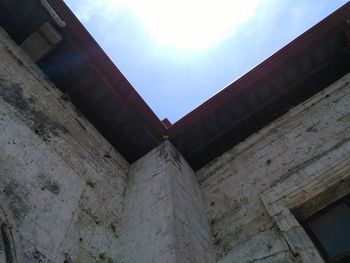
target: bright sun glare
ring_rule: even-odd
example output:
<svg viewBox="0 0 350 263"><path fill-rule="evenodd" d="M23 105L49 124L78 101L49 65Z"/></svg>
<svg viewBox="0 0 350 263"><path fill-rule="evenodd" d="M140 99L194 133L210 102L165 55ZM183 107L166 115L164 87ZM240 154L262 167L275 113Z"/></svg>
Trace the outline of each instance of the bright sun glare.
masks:
<svg viewBox="0 0 350 263"><path fill-rule="evenodd" d="M120 1L124 1L123 5L139 19L148 33L152 36L154 40L161 44L175 48L192 51L205 49L221 42L228 37L233 34L235 30L252 16L253 16L257 7L262 0L171 0L118 0L114 0L115 6L120 6Z"/></svg>

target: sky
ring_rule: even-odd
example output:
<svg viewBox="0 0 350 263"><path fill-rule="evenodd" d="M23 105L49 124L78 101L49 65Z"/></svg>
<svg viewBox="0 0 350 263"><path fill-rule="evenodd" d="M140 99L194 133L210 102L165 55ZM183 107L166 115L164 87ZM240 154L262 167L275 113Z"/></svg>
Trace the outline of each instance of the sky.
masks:
<svg viewBox="0 0 350 263"><path fill-rule="evenodd" d="M318 22L346 3L344 0L204 0L64 0L123 74L160 119L168 118L172 123L177 121L238 78L243 75Z"/></svg>

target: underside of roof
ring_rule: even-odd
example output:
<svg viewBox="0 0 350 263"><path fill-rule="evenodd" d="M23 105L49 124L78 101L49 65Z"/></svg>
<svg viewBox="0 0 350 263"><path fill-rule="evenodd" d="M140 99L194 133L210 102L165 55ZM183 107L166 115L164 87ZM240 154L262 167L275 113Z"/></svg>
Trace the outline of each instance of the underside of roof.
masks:
<svg viewBox="0 0 350 263"><path fill-rule="evenodd" d="M157 117L65 4L59 0L48 1L57 13L66 23L66 27L55 29L64 37L56 49L38 61L38 65L48 76L73 102L82 113L131 164L136 160L168 138L180 151L194 169L198 169L283 114L291 108L323 89L350 71L349 27L350 11L350 4L347 4L312 28L194 110L174 124L165 126ZM0 24L19 45L43 24L47 22L56 25L39 0L0 0Z"/></svg>

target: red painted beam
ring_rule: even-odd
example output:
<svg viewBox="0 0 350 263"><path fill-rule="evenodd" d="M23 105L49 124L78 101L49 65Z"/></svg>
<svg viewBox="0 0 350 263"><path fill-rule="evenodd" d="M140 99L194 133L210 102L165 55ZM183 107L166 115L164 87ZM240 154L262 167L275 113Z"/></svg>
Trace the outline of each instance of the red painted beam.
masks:
<svg viewBox="0 0 350 263"><path fill-rule="evenodd" d="M180 135L186 130L195 125L203 119L211 112L213 112L229 101L232 96L238 95L246 90L251 88L263 78L275 71L279 71L285 67L287 62L291 61L297 56L308 51L313 47L314 43L318 42L326 38L335 30L340 30L347 27L350 16L350 2L349 2L294 40L270 57L224 89L198 107L175 123L170 128L170 137L174 138Z"/></svg>
<svg viewBox="0 0 350 263"><path fill-rule="evenodd" d="M153 140L155 144L162 142L164 133L166 135L166 129L162 123L142 98L123 75L93 38L76 17L68 7L62 0L51 0L50 3L54 9L65 22L68 25L60 31L64 37L84 58L88 65L112 92L112 93L118 101L134 118L146 131Z"/></svg>

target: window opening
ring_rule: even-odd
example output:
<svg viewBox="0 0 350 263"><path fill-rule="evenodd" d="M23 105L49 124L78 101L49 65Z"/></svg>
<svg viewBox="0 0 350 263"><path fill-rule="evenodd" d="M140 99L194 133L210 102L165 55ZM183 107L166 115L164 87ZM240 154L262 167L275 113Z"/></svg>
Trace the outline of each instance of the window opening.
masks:
<svg viewBox="0 0 350 263"><path fill-rule="evenodd" d="M340 200L323 209L301 222L302 225L324 258L326 262L333 263L350 263L350 195Z"/></svg>

